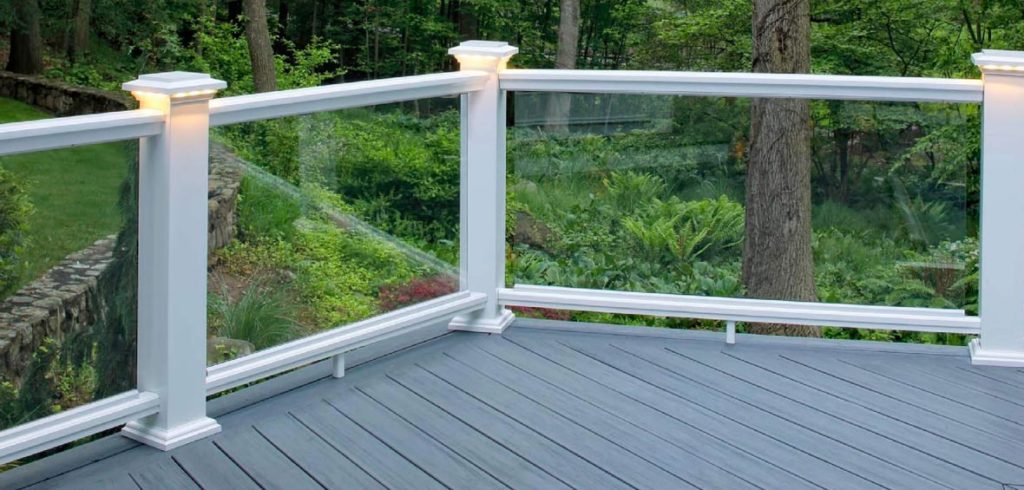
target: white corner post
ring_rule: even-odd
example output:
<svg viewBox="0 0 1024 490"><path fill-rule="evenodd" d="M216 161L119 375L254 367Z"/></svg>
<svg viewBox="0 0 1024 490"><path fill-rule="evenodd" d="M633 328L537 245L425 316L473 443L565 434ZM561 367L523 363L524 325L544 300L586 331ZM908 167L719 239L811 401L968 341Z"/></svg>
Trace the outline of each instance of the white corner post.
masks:
<svg viewBox="0 0 1024 490"><path fill-rule="evenodd" d="M159 413L128 424L121 432L126 436L162 450L168 450L221 431L218 423L206 415L206 328L209 123L209 101L226 83L198 73L171 72L143 76L122 86L137 98L142 109L156 109L166 114L163 133L140 140L139 166L138 323L138 391L157 393L160 401Z"/></svg>
<svg viewBox="0 0 1024 490"><path fill-rule="evenodd" d="M487 301L483 309L457 317L450 322L450 329L500 334L514 319L513 314L498 303L497 290L504 287L505 261L506 158L506 113L505 92L500 89L498 74L519 49L504 42L486 41L468 41L448 50L458 60L461 71L485 72L489 77L482 89L461 96L460 251L460 289L487 294Z"/></svg>
<svg viewBox="0 0 1024 490"><path fill-rule="evenodd" d="M983 73L984 94L982 109L981 168L981 196L979 313L982 333L970 343L972 364L1024 367L1024 224L1021 220L1024 215L1024 156L1019 142L1024 134L1024 52L985 50L972 56Z"/></svg>

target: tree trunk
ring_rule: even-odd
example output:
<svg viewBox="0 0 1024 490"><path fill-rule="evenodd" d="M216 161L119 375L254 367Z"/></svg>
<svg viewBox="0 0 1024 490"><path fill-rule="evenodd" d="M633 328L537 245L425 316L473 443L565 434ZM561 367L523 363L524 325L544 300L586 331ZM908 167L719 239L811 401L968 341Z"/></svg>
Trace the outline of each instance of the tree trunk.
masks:
<svg viewBox="0 0 1024 490"><path fill-rule="evenodd" d="M245 30L253 72L254 87L256 92L267 92L276 90L276 73L272 46L267 21L267 12L265 0L243 0L243 12L246 18Z"/></svg>
<svg viewBox="0 0 1024 490"><path fill-rule="evenodd" d="M472 40L478 38L479 24L475 11L470 3L464 0L456 3L456 9L458 20L459 37L463 40Z"/></svg>
<svg viewBox="0 0 1024 490"><path fill-rule="evenodd" d="M14 17L10 42L10 52L6 70L18 73L29 74L37 74L43 71L43 61L42 56L43 46L40 25L40 19L41 15L37 0L15 0L12 2Z"/></svg>
<svg viewBox="0 0 1024 490"><path fill-rule="evenodd" d="M743 280L750 298L816 301L811 244L811 126L809 104L806 100L784 99L753 99L751 107L751 136L746 187L746 232L743 259ZM753 27L753 71L757 73L808 73L810 66L810 31L809 0L754 0ZM749 329L755 333L812 336L820 336L818 327L756 324Z"/></svg>
<svg viewBox="0 0 1024 490"><path fill-rule="evenodd" d="M90 44L90 31L92 7L92 0L77 0L74 13L73 22L72 39L69 48L70 57L72 61L76 61L80 59L89 52Z"/></svg>
<svg viewBox="0 0 1024 490"><path fill-rule="evenodd" d="M557 50L555 64L555 69L575 69L577 60L579 39L580 9L580 0L560 0L560 18L558 32ZM566 93L556 93L550 95L546 121L546 129L564 133L568 128L568 122L571 111L571 95Z"/></svg>

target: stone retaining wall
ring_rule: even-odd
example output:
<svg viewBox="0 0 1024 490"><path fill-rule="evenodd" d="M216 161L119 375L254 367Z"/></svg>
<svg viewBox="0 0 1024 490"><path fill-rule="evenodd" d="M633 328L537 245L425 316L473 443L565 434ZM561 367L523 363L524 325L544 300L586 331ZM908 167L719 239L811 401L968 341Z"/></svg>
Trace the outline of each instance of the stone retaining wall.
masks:
<svg viewBox="0 0 1024 490"><path fill-rule="evenodd" d="M4 71L0 71L0 96L15 99L47 111L57 116L68 116L127 110L136 107L134 100L124 94L96 89L70 85L62 82Z"/></svg>
<svg viewBox="0 0 1024 490"><path fill-rule="evenodd" d="M95 321L99 305L95 304L97 279L111 263L115 237L111 236L95 242L92 246L70 255L62 262L0 303L0 378L19 380L34 353L45 337L60 338ZM12 98L38 107L59 116L76 115L125 110L135 107L134 101L122 94L89 88L79 87L41 78L0 71L0 96ZM225 246L234 238L236 225L235 209L243 169L226 149L217 145L211 155L209 189L209 220L208 241L210 251Z"/></svg>
<svg viewBox="0 0 1024 490"><path fill-rule="evenodd" d="M60 338L95 321L97 314L96 294L97 280L111 262L116 236L110 236L96 242L88 248L70 255L62 262L6 299L0 301L0 377L12 380L20 379L34 352L46 337ZM235 211L242 170L226 153L211 154L211 168L209 196L209 227L208 244L211 252L230 243L235 236Z"/></svg>

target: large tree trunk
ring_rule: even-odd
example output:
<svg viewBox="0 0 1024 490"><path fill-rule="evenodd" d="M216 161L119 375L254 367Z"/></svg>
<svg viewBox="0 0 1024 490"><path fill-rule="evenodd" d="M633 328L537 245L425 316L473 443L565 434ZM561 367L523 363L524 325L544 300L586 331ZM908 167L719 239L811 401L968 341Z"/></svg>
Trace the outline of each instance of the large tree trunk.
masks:
<svg viewBox="0 0 1024 490"><path fill-rule="evenodd" d="M560 0L560 17L555 65L555 69L575 69L578 53L580 14L580 0ZM546 129L562 132L566 131L568 127L567 123L571 113L571 95L564 93L550 94L549 103L546 120Z"/></svg>
<svg viewBox="0 0 1024 490"><path fill-rule="evenodd" d="M77 0L74 11L72 37L69 49L69 54L72 61L76 61L80 59L89 52L90 44L90 31L92 7L92 0Z"/></svg>
<svg viewBox="0 0 1024 490"><path fill-rule="evenodd" d="M14 21L11 34L9 59L6 67L8 71L27 74L37 74L43 71L43 61L42 56L43 46L40 25L40 11L37 0L13 0Z"/></svg>
<svg viewBox="0 0 1024 490"><path fill-rule="evenodd" d="M743 280L750 298L816 301L811 244L811 132L808 101L791 99L753 99L751 109L751 137L746 188L746 231L743 261ZM808 73L810 66L810 33L809 0L754 0L753 27L753 71L759 73ZM820 336L819 328L803 326L754 324L750 330L755 333Z"/></svg>
<svg viewBox="0 0 1024 490"><path fill-rule="evenodd" d="M267 12L265 0L243 0L243 12L246 18L245 31L253 72L254 87L256 92L267 92L276 90L276 73L272 46L267 21Z"/></svg>

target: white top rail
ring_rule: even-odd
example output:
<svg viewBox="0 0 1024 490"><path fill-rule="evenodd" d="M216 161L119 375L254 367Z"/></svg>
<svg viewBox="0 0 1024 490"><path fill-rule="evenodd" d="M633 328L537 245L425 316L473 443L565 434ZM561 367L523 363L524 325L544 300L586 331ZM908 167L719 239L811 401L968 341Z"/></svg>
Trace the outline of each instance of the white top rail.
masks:
<svg viewBox="0 0 1024 490"><path fill-rule="evenodd" d="M339 84L213 99L210 103L210 125L214 126L291 116L419 99L456 95L481 89L489 76L485 71L462 71Z"/></svg>
<svg viewBox="0 0 1024 490"><path fill-rule="evenodd" d="M500 72L500 85L503 90L520 91L594 93L628 93L736 97L761 97L840 100L899 101L974 103L982 102L982 80L964 79L825 75L703 72L678 72L603 70L559 70L513 69Z"/></svg>
<svg viewBox="0 0 1024 490"><path fill-rule="evenodd" d="M4 124L0 125L0 156L21 153L116 141L129 140L159 134L164 123L164 114L157 110L132 110Z"/></svg>

